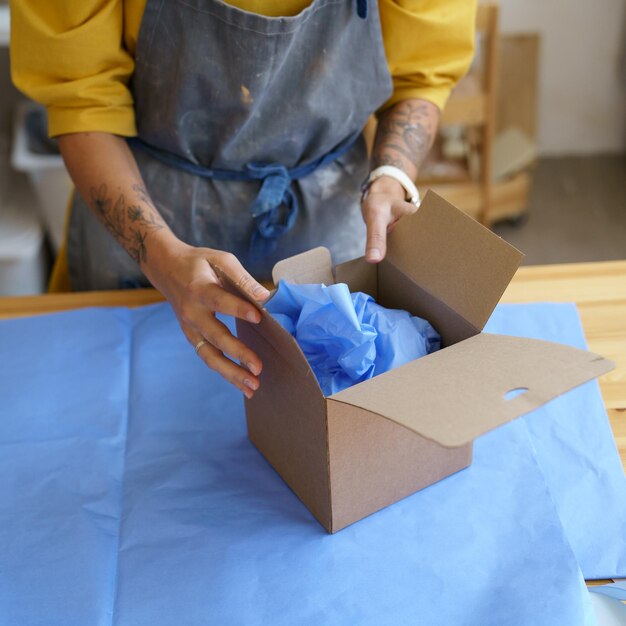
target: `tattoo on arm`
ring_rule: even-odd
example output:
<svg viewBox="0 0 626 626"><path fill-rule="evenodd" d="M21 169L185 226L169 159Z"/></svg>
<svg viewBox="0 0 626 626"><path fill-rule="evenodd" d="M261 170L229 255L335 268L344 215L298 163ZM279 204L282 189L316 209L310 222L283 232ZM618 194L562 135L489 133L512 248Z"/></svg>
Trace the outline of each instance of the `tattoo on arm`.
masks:
<svg viewBox="0 0 626 626"><path fill-rule="evenodd" d="M406 100L398 103L387 110L380 116L372 158L372 167L378 167L384 165L392 165L401 169L414 179L421 164L426 157L434 139L437 129L439 113L435 106L420 100Z"/></svg>
<svg viewBox="0 0 626 626"><path fill-rule="evenodd" d="M157 212L145 189L142 185L133 185L133 189L138 196L139 204L129 204L124 194L120 193L115 201L109 194L106 184L101 184L98 188L92 187L90 191L91 203L97 216L107 229L126 250L133 259L140 264L144 263L147 259L147 252L146 241L150 233L164 228L165 224Z"/></svg>
<svg viewBox="0 0 626 626"><path fill-rule="evenodd" d="M147 191L144 186L145 185L139 184L133 184L132 187L133 190L142 202L154 208L153 203Z"/></svg>

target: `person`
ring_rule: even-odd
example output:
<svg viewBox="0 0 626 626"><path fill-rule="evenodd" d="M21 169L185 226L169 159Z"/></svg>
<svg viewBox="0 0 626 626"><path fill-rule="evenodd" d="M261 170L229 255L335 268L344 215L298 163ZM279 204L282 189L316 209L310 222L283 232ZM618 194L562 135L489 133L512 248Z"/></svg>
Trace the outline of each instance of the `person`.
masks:
<svg viewBox="0 0 626 626"><path fill-rule="evenodd" d="M47 106L50 136L55 136L77 191L71 202L67 233L67 251L59 259L52 282L60 283L65 267L72 290L112 289L154 285L171 304L186 337L203 360L250 398L259 387L262 364L258 356L228 331L216 312L259 323L261 314L252 304L225 291L212 267L218 267L255 300L262 303L270 294L258 280L268 280L274 262L318 245L329 247L337 263L364 254L374 264L386 256L386 234L401 217L416 210L413 182L436 134L439 115L452 87L470 66L474 44L475 0L168 0L65 0L61 2L15 1L11 4L11 64L13 81L24 93ZM374 111L379 121L370 166L361 130ZM378 175L369 177L362 199L360 187L372 169Z"/></svg>

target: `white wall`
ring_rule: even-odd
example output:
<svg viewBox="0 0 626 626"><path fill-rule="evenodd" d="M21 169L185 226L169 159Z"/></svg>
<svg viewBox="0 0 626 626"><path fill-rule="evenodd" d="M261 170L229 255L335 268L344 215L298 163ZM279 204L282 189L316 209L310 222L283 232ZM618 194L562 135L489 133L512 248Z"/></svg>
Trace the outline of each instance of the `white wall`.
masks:
<svg viewBox="0 0 626 626"><path fill-rule="evenodd" d="M505 33L537 32L541 34L540 82L539 87L539 147L542 154L576 154L606 152L621 152L626 150L626 78L624 52L626 33L626 2L622 0L500 0L501 12L500 28Z"/></svg>

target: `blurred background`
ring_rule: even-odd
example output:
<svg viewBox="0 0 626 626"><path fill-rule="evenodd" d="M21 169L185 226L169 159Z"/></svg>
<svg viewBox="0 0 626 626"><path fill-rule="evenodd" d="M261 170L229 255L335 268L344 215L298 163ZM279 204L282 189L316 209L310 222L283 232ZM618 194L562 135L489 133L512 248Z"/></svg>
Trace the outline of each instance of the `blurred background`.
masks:
<svg viewBox="0 0 626 626"><path fill-rule="evenodd" d="M604 0L600 3L583 0L503 0L481 5L478 15L476 59L467 77L457 86L443 115L440 135L418 181L422 192L431 187L526 253L526 264L537 264L626 259L626 3L622 0ZM45 292L49 272L63 239L65 211L71 186L54 142L47 138L45 111L19 94L11 84L9 66L10 15L7 3L0 0L0 296ZM371 136L376 125L373 119L366 132Z"/></svg>

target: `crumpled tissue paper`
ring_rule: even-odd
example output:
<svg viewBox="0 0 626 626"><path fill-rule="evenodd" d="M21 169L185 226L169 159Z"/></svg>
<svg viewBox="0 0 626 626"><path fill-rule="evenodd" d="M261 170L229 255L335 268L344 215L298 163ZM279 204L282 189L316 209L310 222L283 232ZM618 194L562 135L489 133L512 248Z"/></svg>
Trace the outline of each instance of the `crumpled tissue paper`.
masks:
<svg viewBox="0 0 626 626"><path fill-rule="evenodd" d="M297 341L317 378L323 393L328 396L440 349L440 336L428 321L400 310L387 309L376 303L372 297L362 292L350 293L348 286L342 283L327 286L323 284L291 284L281 280L273 297L266 303L265 308Z"/></svg>

